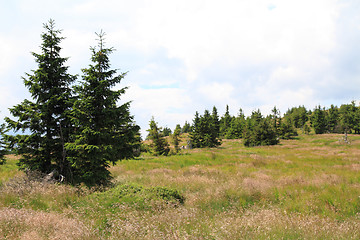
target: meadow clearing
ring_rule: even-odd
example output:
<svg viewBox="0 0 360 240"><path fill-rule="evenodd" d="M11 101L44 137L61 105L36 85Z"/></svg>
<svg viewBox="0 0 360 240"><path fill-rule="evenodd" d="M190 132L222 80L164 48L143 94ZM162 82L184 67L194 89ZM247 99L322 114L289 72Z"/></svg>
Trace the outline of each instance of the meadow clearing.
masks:
<svg viewBox="0 0 360 240"><path fill-rule="evenodd" d="M18 171L16 165L17 157L9 155L6 164L0 167L0 239L360 239L360 135L350 135L351 145L341 141L342 135L332 134L322 135L302 135L292 140L282 140L279 145L249 148L244 147L241 140L224 140L220 148L184 150L180 156L156 157L146 154L137 159L123 161L111 167L114 185L108 189L96 190L88 189L84 186L75 187L41 182Z"/></svg>

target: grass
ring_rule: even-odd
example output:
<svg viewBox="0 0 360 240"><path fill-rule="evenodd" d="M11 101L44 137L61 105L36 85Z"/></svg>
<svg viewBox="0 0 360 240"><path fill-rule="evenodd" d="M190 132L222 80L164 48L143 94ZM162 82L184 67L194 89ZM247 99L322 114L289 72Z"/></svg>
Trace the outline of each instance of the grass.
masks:
<svg viewBox="0 0 360 240"><path fill-rule="evenodd" d="M350 135L351 144L346 144L340 141L341 135L330 135L300 135L296 140L283 140L279 145L266 147L244 148L240 140L224 140L221 148L185 150L182 154L168 157L154 157L145 154L136 160L122 161L110 169L114 177L114 187L102 192L95 192L82 186L76 187L41 183L28 179L16 170L16 159L11 155L6 164L0 168L2 186L0 188L0 239L20 239L26 236L37 239L54 239L61 235L66 239L283 239L360 239L360 135Z"/></svg>
<svg viewBox="0 0 360 240"><path fill-rule="evenodd" d="M18 168L16 164L19 158L14 155L7 155L6 158L6 164L2 165L0 165L0 186L1 186L3 182L9 180L9 179L14 177L14 176L22 174L18 171Z"/></svg>

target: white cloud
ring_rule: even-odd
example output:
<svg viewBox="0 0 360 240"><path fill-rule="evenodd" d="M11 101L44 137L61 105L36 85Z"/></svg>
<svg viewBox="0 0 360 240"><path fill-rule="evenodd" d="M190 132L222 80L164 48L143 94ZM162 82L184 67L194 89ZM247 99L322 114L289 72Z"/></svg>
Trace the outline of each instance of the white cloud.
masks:
<svg viewBox="0 0 360 240"><path fill-rule="evenodd" d="M137 85L131 84L125 95L122 101L133 101L131 104L131 111L136 117L136 121L142 128L142 132L143 136L147 135L145 130L148 128L148 123L153 115L158 123L159 122L160 126L166 126L174 128L176 124L183 124L187 120L192 119L192 112L189 113L187 110L192 103L190 98L184 90L175 88L148 89L144 89Z"/></svg>
<svg viewBox="0 0 360 240"><path fill-rule="evenodd" d="M271 11L267 8L269 1L222 1L189 1L180 2L166 1L153 1L148 5L143 6L139 11L135 30L141 47L151 49L158 46L167 48L170 56L183 59L189 69L189 79L196 79L196 72L220 60L227 64L237 64L241 62L255 64L273 61L290 61L303 64L309 64L320 61L322 56L332 49L334 45L334 23L336 16L335 1L275 1L276 8Z"/></svg>
<svg viewBox="0 0 360 240"><path fill-rule="evenodd" d="M286 109L295 105L304 104L310 107L330 99L336 101L357 97L360 74L358 43L360 39L359 11L360 7L357 0L293 0L259 0L249 1L227 0L222 1L208 0L184 0L180 1L156 0L151 1L143 0L126 1L106 0L91 0L50 2L29 0L30 1L11 1L11 14L2 14L2 20L11 25L1 30L0 47L2 54L0 60L0 76L11 76L12 81L15 75L19 80L24 72L29 72L34 65L30 51L38 52L42 23L53 17L59 28L64 29L63 56L70 57L69 64L71 73L81 73L80 69L90 64L90 54L89 47L96 44L95 33L103 29L107 34L107 45L115 47L118 51L111 56L112 67L130 72L125 79L125 85L131 86L124 98L134 100L132 107L137 121L147 125L152 115L163 125L172 125L191 119L195 111L202 111L215 105L221 109L228 103L235 113L240 107L249 111L259 108L270 109L275 105ZM1 96L7 96L5 92L12 92L20 87L10 84L5 85L2 77ZM19 102L24 98L13 95L14 101L19 97ZM0 13L5 13L6 5ZM4 103L2 107L11 107ZM16 18L10 19L13 14Z"/></svg>
<svg viewBox="0 0 360 240"><path fill-rule="evenodd" d="M201 97L205 99L209 99L211 101L215 103L218 103L222 105L229 104L229 102L232 102L234 88L231 84L227 83L215 82L211 82L213 83L206 83L197 90L201 93Z"/></svg>

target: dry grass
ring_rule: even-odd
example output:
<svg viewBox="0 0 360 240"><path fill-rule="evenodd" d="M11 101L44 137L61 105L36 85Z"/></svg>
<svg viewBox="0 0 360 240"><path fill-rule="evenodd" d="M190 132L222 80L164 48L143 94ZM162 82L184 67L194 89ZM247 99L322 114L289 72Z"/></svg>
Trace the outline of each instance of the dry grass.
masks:
<svg viewBox="0 0 360 240"><path fill-rule="evenodd" d="M95 239L96 234L84 224L80 221L76 219L72 219L60 214L37 211L26 209L2 208L0 211L0 238L3 239L65 239Z"/></svg>
<svg viewBox="0 0 360 240"><path fill-rule="evenodd" d="M246 210L242 215L235 211L227 213L217 224L224 231L221 231L221 238L225 239L244 238L278 239L282 238L287 239L289 238L294 239L358 239L360 236L360 221L353 222L351 221L340 222L332 220L332 219L293 213L289 213L282 211L279 209L259 209L252 210Z"/></svg>
<svg viewBox="0 0 360 240"><path fill-rule="evenodd" d="M0 165L0 187L2 183L7 181L12 178L16 176L21 176L25 174L18 170L18 168L16 164L17 162L20 157L15 155L7 155L6 158L6 164L2 165Z"/></svg>
<svg viewBox="0 0 360 240"><path fill-rule="evenodd" d="M280 145L267 147L244 148L239 140L224 140L221 148L186 150L184 155L167 157L155 157L145 156L141 159L130 161L123 161L110 169L117 184L136 183L147 187L164 186L180 190L186 199L185 204L176 207L162 203L144 206L122 202L110 202L100 201L96 194L83 188L52 184L47 184L20 177L4 182L0 188L0 238L15 239L91 239L360 239L360 157L360 136L351 136L353 144L347 145L338 141L339 135L315 135L311 136L300 136L299 140L282 141Z"/></svg>

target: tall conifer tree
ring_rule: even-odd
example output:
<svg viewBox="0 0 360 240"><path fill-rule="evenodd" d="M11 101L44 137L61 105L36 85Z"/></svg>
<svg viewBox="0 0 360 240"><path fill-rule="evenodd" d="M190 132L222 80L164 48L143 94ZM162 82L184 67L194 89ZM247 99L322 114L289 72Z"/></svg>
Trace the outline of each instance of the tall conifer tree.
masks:
<svg viewBox="0 0 360 240"><path fill-rule="evenodd" d="M16 132L20 130L28 134L10 135L7 136L14 151L22 157L19 162L20 168L28 168L31 170L38 170L44 173L57 169L62 175L68 175L70 167L66 160L66 152L64 148L64 143L68 140L70 133L70 123L66 113L71 108L71 91L70 86L76 77L68 74L68 67L64 65L68 58L64 58L60 56L61 47L59 45L64 38L60 36L62 30L55 30L55 21L51 20L44 26L45 32L41 34L42 41L40 54L32 53L38 65L38 69L26 74L27 78L23 78L25 86L28 88L33 100L26 100L10 109L11 114L17 119L5 118L9 128Z"/></svg>
<svg viewBox="0 0 360 240"><path fill-rule="evenodd" d="M104 43L104 34L102 31L98 36L98 46L91 48L92 55L91 59L92 63L88 68L83 69L82 84L76 87L77 100L74 103L71 114L72 122L75 128L75 132L73 136L72 141L66 144L66 148L69 152L70 156L68 158L71 163L74 170L75 182L79 181L84 182L88 185L105 184L112 178L108 169L110 163L115 164L118 160L131 158L135 156L136 150L140 144L139 126L135 124L129 111L130 103L128 102L118 106L117 103L120 99L121 95L125 93L126 87L119 90L111 90L117 84L125 77L126 73L117 74L117 70L110 68L109 54L113 53L113 48L105 48Z"/></svg>
<svg viewBox="0 0 360 240"><path fill-rule="evenodd" d="M200 141L201 130L199 113L196 110L195 116L193 120L193 125L192 123L191 131L189 135L190 136L191 144L193 148L198 148L201 146Z"/></svg>
<svg viewBox="0 0 360 240"><path fill-rule="evenodd" d="M180 145L180 140L181 128L179 124L177 124L172 135L172 142L174 145L175 153L178 153L180 150L179 143Z"/></svg>
<svg viewBox="0 0 360 240"><path fill-rule="evenodd" d="M321 108L320 104L319 106L315 108L313 113L311 117L311 123L314 129L316 134L321 134L325 133L326 127L325 114L325 110Z"/></svg>
<svg viewBox="0 0 360 240"><path fill-rule="evenodd" d="M218 109L214 106L213 105L212 115L214 131L214 135L215 133L216 137L219 137L220 135L220 122L217 110Z"/></svg>
<svg viewBox="0 0 360 240"><path fill-rule="evenodd" d="M220 123L220 135L223 137L225 137L227 133L228 129L229 130L232 118L229 112L229 107L230 106L226 105L226 111L223 117L221 118Z"/></svg>
<svg viewBox="0 0 360 240"><path fill-rule="evenodd" d="M249 147L267 145L274 145L279 143L279 139L278 139L271 117L264 118L259 110L256 111L253 111L251 117L246 119L246 124L245 129L243 135L243 142L245 146Z"/></svg>
<svg viewBox="0 0 360 240"><path fill-rule="evenodd" d="M228 130L226 135L225 138L230 139L237 139L242 138L243 133L246 122L245 120L245 116L242 109L240 107L239 113L237 117L232 117L229 130Z"/></svg>
<svg viewBox="0 0 360 240"><path fill-rule="evenodd" d="M332 104L328 110L326 117L327 130L332 133L335 133L337 130L339 119L339 110L337 106L335 106Z"/></svg>
<svg viewBox="0 0 360 240"><path fill-rule="evenodd" d="M195 148L212 147L216 147L220 145L221 145L221 140L219 138L219 133L216 126L216 120L213 120L216 118L216 114L214 112L211 116L209 111L207 110L206 109L203 116L199 116L198 112L196 112L195 117L193 121L193 128L191 134L190 132L190 137L192 145Z"/></svg>

